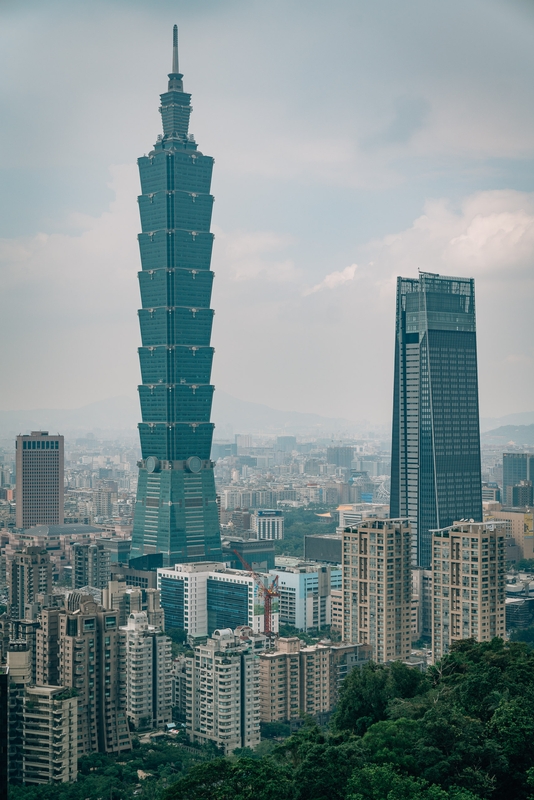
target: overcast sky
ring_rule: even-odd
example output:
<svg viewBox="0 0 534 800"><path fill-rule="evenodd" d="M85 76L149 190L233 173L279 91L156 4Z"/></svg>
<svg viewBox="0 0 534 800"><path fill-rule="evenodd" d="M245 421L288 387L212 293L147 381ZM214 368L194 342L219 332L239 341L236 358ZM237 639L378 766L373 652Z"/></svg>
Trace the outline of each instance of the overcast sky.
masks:
<svg viewBox="0 0 534 800"><path fill-rule="evenodd" d="M489 417L534 410L534 11L529 0L328 0L172 0L57 0L0 0L0 408L75 407L116 395L134 395L138 381L138 183L136 158L150 151L161 128L158 106L171 64L172 24L180 27L180 67L194 106L191 127L201 151L214 157L214 347L214 384L230 394L276 407L388 423L391 413L396 275L415 276L418 269L476 278L481 414Z"/></svg>

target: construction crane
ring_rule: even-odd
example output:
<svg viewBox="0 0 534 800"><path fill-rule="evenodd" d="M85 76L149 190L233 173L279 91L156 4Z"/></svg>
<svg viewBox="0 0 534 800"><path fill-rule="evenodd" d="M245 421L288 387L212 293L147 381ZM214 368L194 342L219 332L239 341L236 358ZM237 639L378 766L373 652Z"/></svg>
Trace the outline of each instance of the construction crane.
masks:
<svg viewBox="0 0 534 800"><path fill-rule="evenodd" d="M273 598L280 597L278 582L278 576L275 576L270 585L265 585L261 575L254 570L247 562L238 551L234 549L233 552L237 557L246 571L254 578L258 591L259 596L263 598L264 604L264 633L270 639L276 634L272 629L272 604Z"/></svg>

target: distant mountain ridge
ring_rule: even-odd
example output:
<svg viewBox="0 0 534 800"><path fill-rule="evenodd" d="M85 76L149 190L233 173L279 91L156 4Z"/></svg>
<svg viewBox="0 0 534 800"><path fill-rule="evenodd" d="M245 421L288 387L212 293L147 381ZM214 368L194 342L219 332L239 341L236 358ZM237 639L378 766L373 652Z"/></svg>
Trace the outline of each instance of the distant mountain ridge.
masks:
<svg viewBox="0 0 534 800"><path fill-rule="evenodd" d="M529 446L534 445L534 424L528 425L511 425L501 426L493 430L485 431L481 437L482 444L494 444L504 446L512 442L516 445L523 446Z"/></svg>
<svg viewBox="0 0 534 800"><path fill-rule="evenodd" d="M480 422L481 432L493 431L498 428L508 426L528 426L534 424L534 411L530 412L522 412L511 414L498 418L481 418Z"/></svg>
<svg viewBox="0 0 534 800"><path fill-rule="evenodd" d="M292 434L328 436L332 434L339 436L361 435L371 429L379 435L387 435L388 428L384 426L371 426L366 421L356 422L341 418L329 417L305 412L277 410L262 404L241 400L218 390L214 396L212 419L215 424L215 439L232 439L235 433L251 434L255 433ZM71 437L84 435L90 432L109 438L136 432L141 413L138 400L130 396L121 396L99 401L74 409L0 410L0 438L12 438L18 434L40 429L67 434Z"/></svg>
<svg viewBox="0 0 534 800"><path fill-rule="evenodd" d="M250 434L288 434L325 437L355 437L373 435L387 441L390 435L390 425L373 425L365 420L357 421L305 412L274 409L264 404L241 400L219 390L214 395L212 419L215 424L215 440L233 439L235 433ZM137 398L130 396L119 396L99 401L74 409L0 410L0 438L13 438L18 434L40 429L63 433L71 437L79 437L91 432L104 438L112 438L136 433L140 415L140 406ZM481 418L482 442L505 444L511 441L525 445L534 444L534 412L524 412L500 418Z"/></svg>

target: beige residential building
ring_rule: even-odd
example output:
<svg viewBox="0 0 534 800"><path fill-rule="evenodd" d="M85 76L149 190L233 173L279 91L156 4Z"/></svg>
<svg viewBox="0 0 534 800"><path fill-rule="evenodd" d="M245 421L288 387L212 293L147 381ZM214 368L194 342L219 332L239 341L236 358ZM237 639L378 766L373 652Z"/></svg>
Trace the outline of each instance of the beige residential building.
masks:
<svg viewBox="0 0 534 800"><path fill-rule="evenodd" d="M191 740L198 742L213 741L228 754L237 748L247 747L254 748L260 741L260 698L259 693L260 671L260 651L265 648L266 638L263 634L254 634L250 626L242 626L233 631L229 629L216 630L204 645L195 647L194 658L188 658L186 668L186 730Z"/></svg>
<svg viewBox="0 0 534 800"><path fill-rule="evenodd" d="M270 650L260 654L260 697L261 721L268 723L280 721L287 721L300 717L300 654L301 640L297 637L281 638L277 642L277 648L274 652Z"/></svg>
<svg viewBox="0 0 534 800"><path fill-rule="evenodd" d="M55 525L62 524L64 520L64 437L59 435L50 435L44 431L32 431L30 435L18 435L16 441L16 528L27 528L37 525Z"/></svg>
<svg viewBox="0 0 534 800"><path fill-rule="evenodd" d="M55 686L59 685L59 623L60 607L42 608L39 616L40 624L36 631L35 676L37 685L46 686L46 685Z"/></svg>
<svg viewBox="0 0 534 800"><path fill-rule="evenodd" d="M107 611L93 600L93 596L81 596L78 608L61 612L59 618L60 639L59 644L59 673L61 686L76 689L78 697L78 756L94 752L118 752L131 749L131 741L126 715L126 650L124 634L119 627L119 614L116 610Z"/></svg>
<svg viewBox="0 0 534 800"><path fill-rule="evenodd" d="M23 734L22 761L19 765L23 784L39 784L69 782L76 781L78 756L77 739L77 698L72 690L54 686L28 686L25 690L23 702Z"/></svg>
<svg viewBox="0 0 534 800"><path fill-rule="evenodd" d="M507 538L513 538L516 544L519 548L521 558L530 559L534 559L534 510L529 508L501 508L498 510L493 510L484 515L484 521L502 521L506 522L506 534Z"/></svg>
<svg viewBox="0 0 534 800"><path fill-rule="evenodd" d="M334 709L338 699L341 684L348 673L355 667L369 660L371 653L370 645L346 644L334 644L327 640L311 646L304 646L299 637L279 638L276 651L268 650L260 654L260 698L262 722L286 722L305 714L316 716L329 713Z"/></svg>
<svg viewBox="0 0 534 800"><path fill-rule="evenodd" d="M26 688L31 685L31 654L25 641L13 641L9 642L7 653L7 660L9 679L9 723L8 727L9 783L18 784L22 783L21 766L23 759L24 735L24 700Z"/></svg>
<svg viewBox="0 0 534 800"><path fill-rule="evenodd" d="M343 532L343 640L347 642L359 642L371 645L374 659L380 663L396 660L405 660L409 657L411 648L411 612L410 523L403 519L382 519L370 518Z"/></svg>
<svg viewBox="0 0 534 800"><path fill-rule="evenodd" d="M335 631L343 632L343 593L342 589L331 589L331 629Z"/></svg>
<svg viewBox="0 0 534 800"><path fill-rule="evenodd" d="M352 669L370 658L371 650L369 646L354 644L334 644L327 642L319 642L318 644L301 648L300 657L300 706L303 714L314 716L330 713L335 707L339 696L339 690L344 679Z"/></svg>
<svg viewBox="0 0 534 800"><path fill-rule="evenodd" d="M495 637L505 637L505 523L495 521L482 523L460 522L446 528L433 532L432 543L433 594L432 627L433 661L437 661L448 652L452 641L470 638L480 641L488 641Z"/></svg>
<svg viewBox="0 0 534 800"><path fill-rule="evenodd" d="M102 593L102 603L105 608L119 610L120 626L126 625L131 614L143 611L147 614L148 624L159 630L164 630L164 611L161 607L160 599L161 595L160 590L149 588L130 587L124 580L110 580Z"/></svg>

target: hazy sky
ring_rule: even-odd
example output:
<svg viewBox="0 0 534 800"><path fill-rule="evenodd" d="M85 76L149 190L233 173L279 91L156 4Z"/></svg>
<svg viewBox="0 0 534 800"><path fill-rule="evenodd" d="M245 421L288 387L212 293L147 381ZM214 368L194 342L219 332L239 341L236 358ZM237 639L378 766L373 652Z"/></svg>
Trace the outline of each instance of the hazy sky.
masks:
<svg viewBox="0 0 534 800"><path fill-rule="evenodd" d="M161 126L158 107L171 65L172 24L180 26L180 66L194 105L191 128L202 151L214 157L215 364L214 385L238 397L288 409L387 423L391 410L396 275L416 276L418 269L476 278L481 412L487 417L534 409L534 13L532 3L509 0L270 0L158 0L0 1L0 332L1 408L74 407L111 396L134 393L138 382L138 184L136 158L150 151Z"/></svg>

